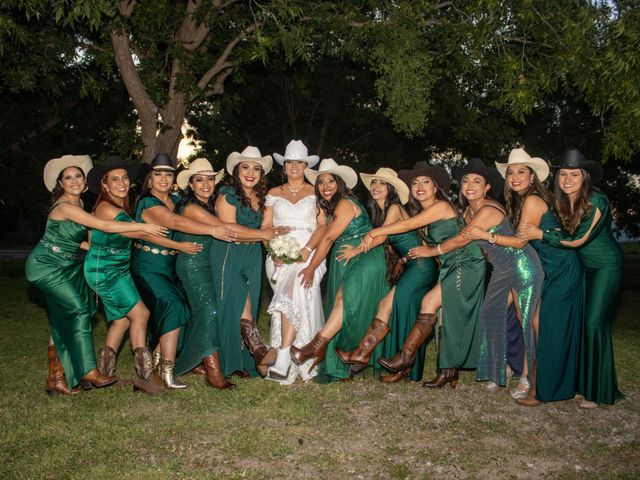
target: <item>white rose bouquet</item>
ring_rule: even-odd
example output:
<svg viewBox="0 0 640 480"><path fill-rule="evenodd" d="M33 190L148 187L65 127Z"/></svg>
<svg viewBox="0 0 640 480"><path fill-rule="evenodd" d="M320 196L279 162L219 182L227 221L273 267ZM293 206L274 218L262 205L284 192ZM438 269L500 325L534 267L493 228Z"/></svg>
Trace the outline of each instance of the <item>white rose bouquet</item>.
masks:
<svg viewBox="0 0 640 480"><path fill-rule="evenodd" d="M289 264L298 262L302 260L301 253L301 246L295 238L289 235L277 236L268 242L267 251L272 258L277 259L283 263Z"/></svg>

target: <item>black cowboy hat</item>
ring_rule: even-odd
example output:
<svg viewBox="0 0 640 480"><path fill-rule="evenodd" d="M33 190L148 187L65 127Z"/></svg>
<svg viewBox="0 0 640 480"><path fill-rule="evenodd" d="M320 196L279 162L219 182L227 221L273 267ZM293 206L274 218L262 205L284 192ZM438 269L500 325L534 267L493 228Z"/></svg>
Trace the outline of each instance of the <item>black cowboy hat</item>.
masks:
<svg viewBox="0 0 640 480"><path fill-rule="evenodd" d="M570 149L564 152L558 164L551 166L555 169L581 169L586 171L590 175L591 181L594 184L598 183L603 177L603 170L601 165L597 162L588 160L578 149Z"/></svg>
<svg viewBox="0 0 640 480"><path fill-rule="evenodd" d="M158 153L154 158L150 164L151 170L166 170L175 171L175 167L173 161L169 155L165 153Z"/></svg>
<svg viewBox="0 0 640 480"><path fill-rule="evenodd" d="M440 189L447 193L450 191L450 178L448 173L443 167L430 165L425 161L418 161L413 165L412 169L406 170L401 170L398 172L398 176L410 189L412 179L420 176L424 176L428 177L436 183Z"/></svg>
<svg viewBox="0 0 640 480"><path fill-rule="evenodd" d="M131 182L135 181L140 171L140 165L125 163L119 155L109 155L104 163L92 169L87 176L87 185L91 191L97 194L101 194L100 184L103 177L106 174L110 171L117 169L122 169L126 170Z"/></svg>
<svg viewBox="0 0 640 480"><path fill-rule="evenodd" d="M478 158L471 158L468 162L466 166L454 168L451 174L460 186L463 177L468 174L476 174L482 176L491 187L488 193L492 198L497 199L503 193L504 185L504 180L499 171L495 168L486 165L482 159Z"/></svg>

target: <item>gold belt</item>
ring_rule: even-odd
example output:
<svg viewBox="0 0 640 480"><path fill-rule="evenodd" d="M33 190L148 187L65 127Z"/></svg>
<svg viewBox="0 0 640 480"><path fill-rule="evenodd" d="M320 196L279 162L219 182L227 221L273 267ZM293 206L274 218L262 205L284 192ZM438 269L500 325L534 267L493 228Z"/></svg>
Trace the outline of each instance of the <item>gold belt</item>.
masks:
<svg viewBox="0 0 640 480"><path fill-rule="evenodd" d="M173 256L179 253L177 250L167 249L161 249L153 247L153 248L136 242L133 244L135 248L139 249L145 252L148 252L156 255L159 254L165 256L169 255Z"/></svg>

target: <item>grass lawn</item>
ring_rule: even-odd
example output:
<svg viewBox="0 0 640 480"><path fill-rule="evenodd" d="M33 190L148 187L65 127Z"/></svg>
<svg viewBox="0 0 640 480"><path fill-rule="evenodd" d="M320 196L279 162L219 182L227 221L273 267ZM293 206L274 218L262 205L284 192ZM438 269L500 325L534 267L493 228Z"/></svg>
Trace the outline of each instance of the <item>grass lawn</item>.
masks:
<svg viewBox="0 0 640 480"><path fill-rule="evenodd" d="M200 376L181 377L190 388L154 398L126 389L110 388L86 392L72 398L49 397L44 393L48 335L47 319L40 294L20 277L0 277L0 303L3 315L0 324L0 478L172 479L177 478L237 479L304 478L340 479L441 478L637 478L640 474L640 325L638 314L640 310L640 259L629 259L613 330L619 383L627 398L615 405L590 411L578 409L575 399L530 409L517 406L504 390L491 393L475 381L473 372L463 372L459 388L429 391L412 382L385 386L369 375L350 382L327 385L302 384L286 387L267 381L234 379L239 387L230 391L215 391L204 384ZM119 374L128 378L134 374L128 342L120 357ZM98 349L106 332L101 316L97 317L94 331L95 345ZM434 348L429 346L426 376L433 374ZM264 333L268 327L264 308L260 323Z"/></svg>

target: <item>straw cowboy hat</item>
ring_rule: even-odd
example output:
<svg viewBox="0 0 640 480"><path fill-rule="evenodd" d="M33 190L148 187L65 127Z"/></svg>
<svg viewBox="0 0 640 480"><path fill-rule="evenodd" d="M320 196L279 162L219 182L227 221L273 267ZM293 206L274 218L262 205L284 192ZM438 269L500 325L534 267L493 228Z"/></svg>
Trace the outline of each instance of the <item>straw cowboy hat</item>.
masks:
<svg viewBox="0 0 640 480"><path fill-rule="evenodd" d="M430 165L425 161L417 161L410 170L400 170L398 173L398 177L410 188L412 180L417 177L422 176L428 177L438 185L438 187L446 193L448 193L450 189L450 178L448 173L443 167Z"/></svg>
<svg viewBox="0 0 640 480"><path fill-rule="evenodd" d="M598 183L603 177L603 170L600 164L594 161L587 160L585 156L577 149L570 149L565 151L560 161L557 165L553 165L552 168L557 169L581 169L586 171L589 175L593 184Z"/></svg>
<svg viewBox="0 0 640 480"><path fill-rule="evenodd" d="M179 188L185 191L190 179L193 175L200 174L209 176L210 175L214 175L214 185L220 182L224 175L224 169L215 172L210 162L205 158L197 158L189 164L188 168L178 173L176 182Z"/></svg>
<svg viewBox="0 0 640 480"><path fill-rule="evenodd" d="M468 174L476 174L482 176L491 187L488 193L492 198L497 199L503 193L504 185L504 180L496 168L486 165L482 159L478 158L473 158L468 161L467 166L454 168L452 173L454 177L461 186L462 178Z"/></svg>
<svg viewBox="0 0 640 480"><path fill-rule="evenodd" d="M550 171L549 166L544 159L536 157L532 157L522 148L512 149L509 155L507 163L495 162L496 167L504 179L507 169L511 165L525 165L532 169L541 183L548 177Z"/></svg>
<svg viewBox="0 0 640 480"><path fill-rule="evenodd" d="M377 170L374 174L360 173L360 177L363 183L368 190L371 190L371 183L373 179L381 180L393 186L396 190L402 204L408 203L409 195L409 189L405 183L401 181L394 169L382 167Z"/></svg>
<svg viewBox="0 0 640 480"><path fill-rule="evenodd" d="M319 160L319 156L315 155L308 155L308 149L301 140L291 140L286 147L284 156L277 153L273 153L273 157L279 165L283 165L285 161L289 160L292 161L301 161L307 163L308 167L310 168L316 165Z"/></svg>
<svg viewBox="0 0 640 480"><path fill-rule="evenodd" d="M91 170L87 176L87 185L91 191L97 194L101 193L100 184L104 175L113 170L119 169L123 169L127 171L127 174L131 182L135 181L140 171L140 164L130 164L126 163L117 155L110 155L103 164L95 167Z"/></svg>
<svg viewBox="0 0 640 480"><path fill-rule="evenodd" d="M338 165L333 159L329 158L321 161L317 171L309 168L305 169L304 174L309 182L315 185L317 177L320 175L328 173L336 175L343 179L348 189L352 189L357 183L358 176L351 167Z"/></svg>
<svg viewBox="0 0 640 480"><path fill-rule="evenodd" d="M233 174L233 170L235 166L244 161L252 162L260 164L262 166L265 176L272 168L272 158L270 155L262 156L258 148L253 146L248 146L241 152L233 152L227 157L226 168L229 174Z"/></svg>
<svg viewBox="0 0 640 480"><path fill-rule="evenodd" d="M47 162L44 168L43 175L43 179L46 187L50 192L55 188L59 174L67 168L70 167L75 167L79 168L83 171L86 179L89 172L93 167L91 159L88 155L65 155L61 157L52 159Z"/></svg>

